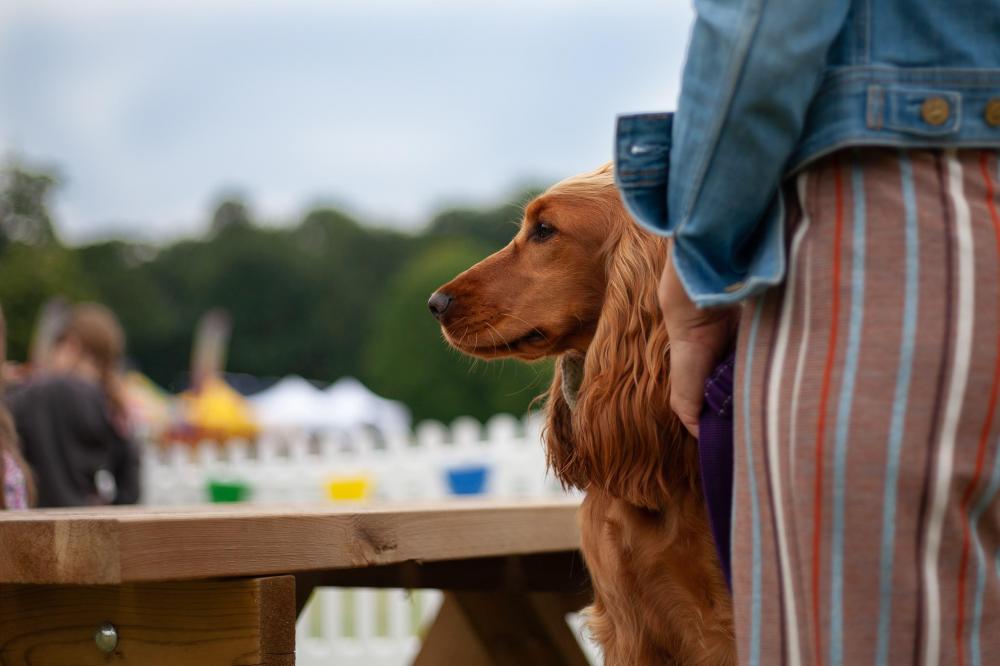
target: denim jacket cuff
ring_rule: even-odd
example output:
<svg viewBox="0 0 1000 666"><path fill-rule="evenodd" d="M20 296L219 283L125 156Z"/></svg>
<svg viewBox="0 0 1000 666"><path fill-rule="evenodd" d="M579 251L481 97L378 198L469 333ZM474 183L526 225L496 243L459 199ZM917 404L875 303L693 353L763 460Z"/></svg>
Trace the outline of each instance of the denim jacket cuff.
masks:
<svg viewBox="0 0 1000 666"><path fill-rule="evenodd" d="M724 244L691 232L689 228L670 218L668 207L668 191L672 136L673 113L655 113L622 116L618 118L615 147L615 177L622 201L631 215L639 225L655 234L675 238L672 246L674 267L687 293L700 308L734 304L779 283L784 271L784 254L782 228L784 216L782 199L778 197L776 206L770 213L765 235L749 258L749 264L740 271L720 269L732 264L732 256L718 257L717 252Z"/></svg>
<svg viewBox="0 0 1000 666"><path fill-rule="evenodd" d="M783 198L779 196L769 211L764 226L765 233L749 256L749 264L739 270L719 270L720 265L732 265L732 261L721 261L718 256L713 256L713 244L702 239L692 238L683 232L679 233L672 244L672 262L679 279L692 301L700 308L734 305L779 284L785 274L786 252L784 241L785 208Z"/></svg>
<svg viewBox="0 0 1000 666"><path fill-rule="evenodd" d="M670 224L667 204L673 113L651 113L620 116L617 121L615 144L615 178L622 200L628 211L641 226L658 235L671 236L674 230Z"/></svg>

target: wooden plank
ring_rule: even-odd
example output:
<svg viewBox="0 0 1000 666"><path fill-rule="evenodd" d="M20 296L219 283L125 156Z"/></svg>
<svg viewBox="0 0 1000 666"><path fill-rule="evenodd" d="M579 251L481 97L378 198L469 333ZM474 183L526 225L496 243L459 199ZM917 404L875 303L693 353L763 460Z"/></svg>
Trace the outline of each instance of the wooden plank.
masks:
<svg viewBox="0 0 1000 666"><path fill-rule="evenodd" d="M570 613L582 610L584 606L592 601L590 595L582 604L578 595L546 593L530 593L526 595L534 611L534 617L542 633L547 637L547 641L567 666L589 666L589 661L584 654L576 637L569 628L566 617Z"/></svg>
<svg viewBox="0 0 1000 666"><path fill-rule="evenodd" d="M410 562L361 568L303 572L296 574L296 615L300 614L317 587L347 587L464 590L502 590L528 592L549 591L562 592L561 601L573 605L569 612L579 609L592 602L593 594L590 580L579 550L531 555L428 562Z"/></svg>
<svg viewBox="0 0 1000 666"><path fill-rule="evenodd" d="M419 652L411 666L493 666L493 662L486 646L480 640L464 611L453 595L447 593L435 619L423 641Z"/></svg>
<svg viewBox="0 0 1000 666"><path fill-rule="evenodd" d="M120 581L120 552L118 546L118 527L113 520L102 519L80 521L62 520L30 520L0 523L0 539L3 555L0 559L0 582L61 582L111 583ZM0 511L0 515L17 513ZM31 514L35 511L19 513Z"/></svg>
<svg viewBox="0 0 1000 666"><path fill-rule="evenodd" d="M432 626L413 666L453 666L457 664L480 666L588 666L588 662L566 621L566 613L579 609L578 598L574 595L547 592L541 593L464 591L448 593L439 615Z"/></svg>
<svg viewBox="0 0 1000 666"><path fill-rule="evenodd" d="M295 634L294 577L288 576L263 578L175 583L148 583L119 586L62 586L0 585L0 664L14 666L103 666L107 664L153 666L294 666ZM108 621L116 627L118 646L109 654L98 649L93 637L97 628Z"/></svg>
<svg viewBox="0 0 1000 666"><path fill-rule="evenodd" d="M353 569L337 569L296 575L297 583L305 596L313 587L348 587L471 590L487 590L552 591L579 593L582 605L588 602L592 595L588 573L578 550L564 552L427 562L410 562Z"/></svg>
<svg viewBox="0 0 1000 666"><path fill-rule="evenodd" d="M577 499L540 502L465 502L409 507L388 506L360 507L306 506L266 508L254 506L203 507L188 509L126 507L18 512L0 512L0 540L7 556L0 558L0 583L52 583L97 584L249 576L362 567L411 561L434 561L573 550L578 549Z"/></svg>

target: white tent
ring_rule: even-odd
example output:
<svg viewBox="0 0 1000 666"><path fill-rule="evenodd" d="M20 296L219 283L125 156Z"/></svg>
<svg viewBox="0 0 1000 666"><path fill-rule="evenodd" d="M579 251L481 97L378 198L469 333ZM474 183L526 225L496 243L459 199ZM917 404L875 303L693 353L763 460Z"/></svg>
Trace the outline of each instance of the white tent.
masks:
<svg viewBox="0 0 1000 666"><path fill-rule="evenodd" d="M400 433L409 431L411 418L408 408L399 402L380 397L353 377L343 377L324 391L325 403L324 408L328 421L332 425L348 428L363 424L372 426L385 433Z"/></svg>
<svg viewBox="0 0 1000 666"><path fill-rule="evenodd" d="M284 378L269 388L249 398L258 422L265 429L315 429L324 427L323 391L299 376L290 376Z"/></svg>
<svg viewBox="0 0 1000 666"><path fill-rule="evenodd" d="M373 427L383 432L396 434L409 431L410 425L410 415L408 409L401 403L380 397L371 391L355 378L344 377L323 391L301 377L291 376L283 379L268 389L250 398L257 419L263 429L293 429L312 430L349 429L365 425Z"/></svg>

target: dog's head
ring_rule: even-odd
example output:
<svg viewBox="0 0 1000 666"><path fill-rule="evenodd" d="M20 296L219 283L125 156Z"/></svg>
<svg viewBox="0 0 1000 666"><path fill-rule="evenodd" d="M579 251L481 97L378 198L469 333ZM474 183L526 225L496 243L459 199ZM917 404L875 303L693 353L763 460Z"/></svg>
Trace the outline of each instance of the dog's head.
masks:
<svg viewBox="0 0 1000 666"><path fill-rule="evenodd" d="M427 303L449 343L464 353L483 358L516 357L527 361L555 355L582 363L582 379L576 399L563 390L567 363L560 364L549 392L547 440L549 464L565 484L582 488L594 484L638 506L662 508L673 483L668 477L675 462L665 440L684 440L681 427L668 407L668 344L655 293L666 255L666 241L641 231L628 215L616 189L610 164L596 170L569 178L552 187L527 205L519 232L508 245L439 288Z"/></svg>
<svg viewBox="0 0 1000 666"><path fill-rule="evenodd" d="M594 336L605 295L607 280L607 260L618 238L630 222L622 209L609 166L559 183L528 204L518 233L506 247L475 265L438 289L427 302L449 343L466 354L486 358L511 356L530 361L572 350L585 354Z"/></svg>

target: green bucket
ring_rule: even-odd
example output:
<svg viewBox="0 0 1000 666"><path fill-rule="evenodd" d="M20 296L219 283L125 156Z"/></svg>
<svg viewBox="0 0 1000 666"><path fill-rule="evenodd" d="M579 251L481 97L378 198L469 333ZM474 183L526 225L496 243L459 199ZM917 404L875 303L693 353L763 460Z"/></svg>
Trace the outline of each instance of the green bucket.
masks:
<svg viewBox="0 0 1000 666"><path fill-rule="evenodd" d="M242 502L248 499L250 494L250 490L247 484L238 481L230 482L211 480L208 485L211 502L216 503L227 503Z"/></svg>

